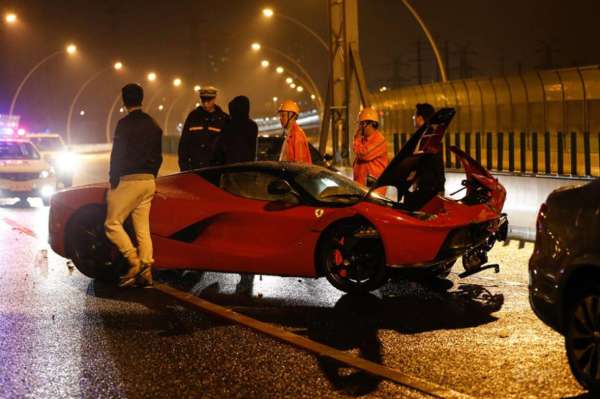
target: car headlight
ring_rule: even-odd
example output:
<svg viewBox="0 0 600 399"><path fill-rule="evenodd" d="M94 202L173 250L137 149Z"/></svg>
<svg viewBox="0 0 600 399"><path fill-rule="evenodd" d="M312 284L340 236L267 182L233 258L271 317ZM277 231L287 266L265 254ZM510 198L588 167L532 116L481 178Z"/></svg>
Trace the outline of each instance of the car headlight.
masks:
<svg viewBox="0 0 600 399"><path fill-rule="evenodd" d="M47 198L52 196L55 192L56 191L54 187L45 185L41 189L41 194L42 196Z"/></svg>
<svg viewBox="0 0 600 399"><path fill-rule="evenodd" d="M72 172L76 166L77 162L77 157L75 153L65 151L59 154L56 158L56 165L59 170L63 172L67 171Z"/></svg>
<svg viewBox="0 0 600 399"><path fill-rule="evenodd" d="M49 177L50 175L50 171L46 170L43 170L41 173L40 171L39 178L45 179Z"/></svg>

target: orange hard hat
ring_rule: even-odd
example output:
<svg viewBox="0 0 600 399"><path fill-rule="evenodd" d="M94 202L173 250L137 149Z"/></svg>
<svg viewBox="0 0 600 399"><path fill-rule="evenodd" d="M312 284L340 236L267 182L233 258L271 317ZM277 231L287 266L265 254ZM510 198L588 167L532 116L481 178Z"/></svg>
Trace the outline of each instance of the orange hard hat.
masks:
<svg viewBox="0 0 600 399"><path fill-rule="evenodd" d="M358 122L366 121L370 121L379 122L379 116L378 112L374 109L370 107L364 107L359 113L358 118Z"/></svg>
<svg viewBox="0 0 600 399"><path fill-rule="evenodd" d="M279 107L278 112L292 112L296 114L297 115L299 115L300 111L300 109L297 103L291 100L286 100L281 103Z"/></svg>

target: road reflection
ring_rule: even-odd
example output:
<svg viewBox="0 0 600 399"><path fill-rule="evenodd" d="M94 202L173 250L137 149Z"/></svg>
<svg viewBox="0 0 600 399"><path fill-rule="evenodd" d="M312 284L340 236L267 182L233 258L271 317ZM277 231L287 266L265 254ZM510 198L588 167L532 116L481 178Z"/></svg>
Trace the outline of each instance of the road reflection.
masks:
<svg viewBox="0 0 600 399"><path fill-rule="evenodd" d="M504 302L503 294L493 294L482 285L464 284L455 287L451 280L432 280L420 283L408 282L391 283L373 294L363 295L338 294L338 298L333 306L324 305L316 289L309 290L307 286L321 286L324 280L302 279L301 288L287 290L288 298L261 295L261 283L255 280L254 287L248 277L241 279L235 274L204 273L195 272L178 279L174 273L167 274L166 279L171 284L208 300L264 322L272 323L339 350L348 351L368 360L385 365L384 345L378 335L380 330L391 330L401 334L414 334L428 331L469 328L493 322L498 319L491 314L500 310ZM352 396L360 396L376 391L382 379L362 371L352 369L327 357L319 356L317 360L320 368L335 389ZM270 277L279 280L275 285L294 286L297 279ZM331 290L325 287L321 292L326 298L331 298ZM308 291L313 292L311 296L303 296Z"/></svg>

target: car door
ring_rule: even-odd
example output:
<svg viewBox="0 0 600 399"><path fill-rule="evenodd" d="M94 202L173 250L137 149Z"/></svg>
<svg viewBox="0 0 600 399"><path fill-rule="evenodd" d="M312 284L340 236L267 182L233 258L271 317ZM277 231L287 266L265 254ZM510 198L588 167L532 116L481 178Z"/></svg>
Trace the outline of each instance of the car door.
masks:
<svg viewBox="0 0 600 399"><path fill-rule="evenodd" d="M279 195L269 193L268 185L282 178L277 172L255 169L225 170L219 178L219 188L236 199L220 211L210 226L194 244L209 249L213 255L211 262L218 270L241 271L270 274L291 275L314 275L314 245L319 233L312 230L321 213L307 204L295 193Z"/></svg>

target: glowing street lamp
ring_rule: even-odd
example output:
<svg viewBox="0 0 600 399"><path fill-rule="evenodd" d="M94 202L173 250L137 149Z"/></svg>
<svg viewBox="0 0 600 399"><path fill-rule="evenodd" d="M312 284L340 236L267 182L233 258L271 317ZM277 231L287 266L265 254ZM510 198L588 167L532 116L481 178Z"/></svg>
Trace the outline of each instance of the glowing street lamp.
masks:
<svg viewBox="0 0 600 399"><path fill-rule="evenodd" d="M316 98L315 94L311 94L310 96L311 100L315 100Z"/></svg>
<svg viewBox="0 0 600 399"><path fill-rule="evenodd" d="M80 116L84 116L85 114L85 110L81 110L79 113Z"/></svg>
<svg viewBox="0 0 600 399"><path fill-rule="evenodd" d="M279 66L276 68L276 72L279 74L281 74L285 71L283 67Z"/></svg>
<svg viewBox="0 0 600 399"><path fill-rule="evenodd" d="M289 84L293 83L293 79L291 77L287 77L285 81L288 85Z"/></svg>
<svg viewBox="0 0 600 399"><path fill-rule="evenodd" d="M183 81L179 78L175 78L173 81L173 85L176 87L177 87L181 86L182 82Z"/></svg>
<svg viewBox="0 0 600 399"><path fill-rule="evenodd" d="M15 24L17 21L17 16L16 14L11 12L12 13L9 13L5 14L5 22L10 25Z"/></svg>
<svg viewBox="0 0 600 399"><path fill-rule="evenodd" d="M251 44L251 49L254 51L258 51L262 48L261 47L260 43L256 42L255 42Z"/></svg>
<svg viewBox="0 0 600 399"><path fill-rule="evenodd" d="M193 89L195 92L199 92L201 90L201 86L199 85L195 85Z"/></svg>
<svg viewBox="0 0 600 399"><path fill-rule="evenodd" d="M273 102L277 102L278 101L278 97L274 96L276 97L273 97Z"/></svg>
<svg viewBox="0 0 600 399"><path fill-rule="evenodd" d="M158 107L159 112L160 111L163 111L164 109L164 105L160 104Z"/></svg>
<svg viewBox="0 0 600 399"><path fill-rule="evenodd" d="M268 60L263 60L261 61L261 65L264 69L265 68L269 67L270 63Z"/></svg>
<svg viewBox="0 0 600 399"><path fill-rule="evenodd" d="M157 74L154 72L150 72L149 74L148 72L147 79L148 81L152 82L156 81L157 77Z"/></svg>
<svg viewBox="0 0 600 399"><path fill-rule="evenodd" d="M115 70L119 71L120 70L123 68L123 63L119 61L117 61L113 66Z"/></svg>
<svg viewBox="0 0 600 399"><path fill-rule="evenodd" d="M66 52L70 55L73 55L77 53L77 46L73 44L68 44L66 48Z"/></svg>
<svg viewBox="0 0 600 399"><path fill-rule="evenodd" d="M294 83L291 83L289 86L293 89L294 89L298 86Z"/></svg>
<svg viewBox="0 0 600 399"><path fill-rule="evenodd" d="M265 8L262 10L262 14L266 17L269 18L273 17L274 13L273 9L269 8Z"/></svg>
<svg viewBox="0 0 600 399"><path fill-rule="evenodd" d="M298 92L303 92L304 90L305 89L301 86L297 86L296 89Z"/></svg>
<svg viewBox="0 0 600 399"><path fill-rule="evenodd" d="M120 107L119 109L119 113L123 113L124 111L124 107Z"/></svg>
<svg viewBox="0 0 600 399"><path fill-rule="evenodd" d="M388 90L387 86L383 86L379 88L380 93L381 92L384 92Z"/></svg>

